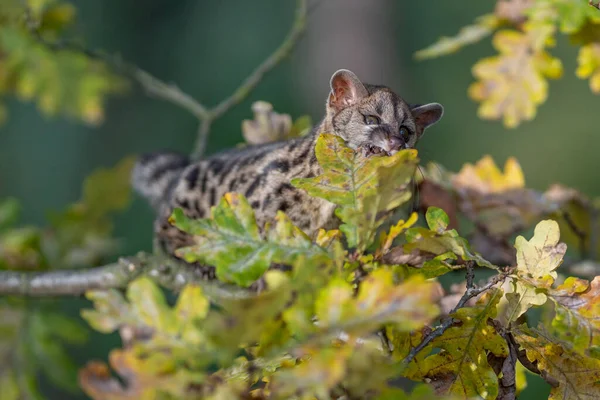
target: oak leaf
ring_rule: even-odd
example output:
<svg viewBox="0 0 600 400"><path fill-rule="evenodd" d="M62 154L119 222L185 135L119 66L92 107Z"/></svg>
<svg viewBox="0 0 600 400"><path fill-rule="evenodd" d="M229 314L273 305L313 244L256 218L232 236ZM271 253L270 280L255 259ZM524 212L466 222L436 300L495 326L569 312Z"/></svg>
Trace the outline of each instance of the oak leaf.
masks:
<svg viewBox="0 0 600 400"><path fill-rule="evenodd" d="M566 244L559 242L560 234L558 224L551 220L544 220L536 225L532 239L528 241L522 236L518 236L515 242L515 247L517 251L517 266L511 282L512 291L506 294L507 304L503 305L504 309L499 319L506 325L518 318L533 306L543 305L547 300L547 293L557 277L556 269L561 263L567 248Z"/></svg>
<svg viewBox="0 0 600 400"><path fill-rule="evenodd" d="M515 341L525 350L527 358L537 366L545 380L552 384L552 388L550 392L549 400L571 400L597 399L600 395L600 360L584 355L573 350L567 345L556 340L539 331L520 326L514 332Z"/></svg>
<svg viewBox="0 0 600 400"><path fill-rule="evenodd" d="M502 295L502 290L493 288L492 291L474 307L467 307L459 309L451 316L459 321L449 328L439 337L433 340L426 348L430 350L437 348L442 349L439 353L430 355L417 365L412 363L408 370L408 376L412 378L427 378L431 379L438 393L458 395L466 399L477 397L485 399L495 399L498 393L498 379L487 360L487 353L490 352L500 357L508 355L508 346L506 342L488 321L496 316L496 306Z"/></svg>
<svg viewBox="0 0 600 400"><path fill-rule="evenodd" d="M564 283L548 294L555 304L555 315L551 322L553 334L559 338L572 344L574 350L585 351L594 346L600 346L600 321L598 317L600 313L600 277L596 277L590 282L582 279L570 277L566 279Z"/></svg>
<svg viewBox="0 0 600 400"><path fill-rule="evenodd" d="M314 178L296 178L290 182L295 186L305 190L312 196L323 198L337 205L336 214L343 222L339 229L345 234L349 247L356 248L358 252L362 252L374 241L377 228L383 223L382 215L407 201L412 196L408 183L414 174L418 160L416 150L410 149L402 150L391 156L367 156L361 151L355 151L348 147L340 137L330 134L321 134L317 141L315 149L316 157L324 173Z"/></svg>
<svg viewBox="0 0 600 400"><path fill-rule="evenodd" d="M592 91L597 94L600 93L600 44L596 43L591 43L581 47L579 51L578 60L578 65L576 73L579 78L585 79L589 79L589 84Z"/></svg>
<svg viewBox="0 0 600 400"><path fill-rule="evenodd" d="M549 55L539 43L547 41L547 32L540 34L538 30L532 30L524 33L512 30L504 30L496 33L493 39L493 44L500 54L480 60L473 68L473 75L479 80L470 86L469 91L470 97L481 103L478 112L479 116L484 119L498 119L502 118L506 127L513 128L519 125L523 120L531 120L535 117L537 107L546 100L548 92L547 78L559 78L562 74L562 64L559 60Z"/></svg>
<svg viewBox="0 0 600 400"><path fill-rule="evenodd" d="M278 212L274 224L267 224L262 235L259 230L253 210L244 197L235 193L227 193L216 207L211 208L211 218L195 220L186 217L180 209L174 210L171 220L178 228L194 236L195 245L178 249L175 253L188 262L202 262L215 267L217 276L222 281L235 283L241 286L248 286L258 279L274 263L283 263L294 266L301 256L304 262L330 260L326 250L312 243L309 237L293 224L283 212Z"/></svg>

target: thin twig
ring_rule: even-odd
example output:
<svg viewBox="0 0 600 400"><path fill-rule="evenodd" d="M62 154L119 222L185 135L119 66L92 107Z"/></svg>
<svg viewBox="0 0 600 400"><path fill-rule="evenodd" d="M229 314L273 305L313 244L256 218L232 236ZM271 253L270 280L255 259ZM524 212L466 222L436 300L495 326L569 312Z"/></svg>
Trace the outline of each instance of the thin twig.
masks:
<svg viewBox="0 0 600 400"><path fill-rule="evenodd" d="M306 24L306 17L307 7L306 0L298 0L296 10L294 22L290 31L280 46L260 65L254 70L234 92L234 93L211 109L211 113L214 119L221 116L232 107L245 99L248 95L258 84L261 81L265 74L269 72L276 66L286 57L287 57L304 31Z"/></svg>
<svg viewBox="0 0 600 400"><path fill-rule="evenodd" d="M233 107L241 102L251 93L264 77L267 73L271 71L289 55L304 32L305 31L307 16L307 0L297 0L294 22L287 36L278 48L251 73L233 93L208 111L208 116L202 120L198 133L192 157L196 159L200 158L204 153L206 146L207 137L210 131L211 123L222 116Z"/></svg>
<svg viewBox="0 0 600 400"><path fill-rule="evenodd" d="M599 210L595 205L591 205L591 209L590 234L588 253L587 255L590 260L597 261L597 252L599 229L600 229L599 222Z"/></svg>
<svg viewBox="0 0 600 400"><path fill-rule="evenodd" d="M252 72L232 94L212 108L208 108L174 84L167 83L159 79L148 72L115 56L111 56L99 51L89 49L76 42L62 40L56 41L50 41L43 37L39 29L39 23L34 17L29 7L24 2L25 12L25 25L36 40L53 51L69 51L82 54L92 59L104 62L124 75L129 77L140 85L147 95L152 97L170 102L188 111L198 119L199 123L196 140L192 154L193 158L198 159L204 154L210 129L213 122L222 116L234 106L243 101L260 82L266 74L272 70L290 54L305 30L307 17L307 0L297 0L294 22L290 31L280 46L262 63Z"/></svg>
<svg viewBox="0 0 600 400"><path fill-rule="evenodd" d="M517 391L516 386L516 364L518 360L518 348L511 333L498 325L501 325L493 320L497 333L504 338L508 346L508 354L505 356L497 356L491 352L488 355L488 362L498 377L498 391L497 400L515 400Z"/></svg>
<svg viewBox="0 0 600 400"><path fill-rule="evenodd" d="M205 152L207 144L208 139L213 119L207 118L202 120L198 128L196 138L196 142L195 149L193 155L194 159L199 159Z"/></svg>
<svg viewBox="0 0 600 400"><path fill-rule="evenodd" d="M490 289L505 279L506 279L507 273L503 272L495 276L486 284L480 287L476 287L473 282L474 278L474 262L469 262L466 267L467 269L467 289L456 305L448 314L451 315L461 308L471 299ZM416 356L421 351L436 338L441 336L449 327L453 325L454 321L453 317L447 317L441 324L436 327L427 335L422 339L421 343L412 349L402 362L404 365L408 365Z"/></svg>
<svg viewBox="0 0 600 400"><path fill-rule="evenodd" d="M198 118L205 118L208 114L206 108L191 96L183 91L175 85L166 83L155 77L148 72L132 64L126 62L121 58L117 56L112 56L96 50L89 49L76 42L64 40L50 41L43 37L39 29L39 23L34 18L30 8L26 7L24 15L25 19L25 25L34 38L43 45L54 51L68 51L85 55L91 59L104 62L120 73L132 79L139 84L146 93L150 96L170 102L188 111Z"/></svg>
<svg viewBox="0 0 600 400"><path fill-rule="evenodd" d="M390 340L388 335L385 326L378 331L378 335L379 335L381 340L383 349L388 355L389 356L391 356L393 352L393 347Z"/></svg>
<svg viewBox="0 0 600 400"><path fill-rule="evenodd" d="M136 80L143 88L149 96L168 101L181 107L187 110L197 118L201 120L208 118L209 114L205 106L204 106L174 84L168 84L153 76L140 68L131 66L131 73Z"/></svg>
<svg viewBox="0 0 600 400"><path fill-rule="evenodd" d="M565 221L574 234L576 235L579 241L580 258L585 259L587 255L586 246L587 234L579 228L571 216L567 211L563 211L562 214Z"/></svg>

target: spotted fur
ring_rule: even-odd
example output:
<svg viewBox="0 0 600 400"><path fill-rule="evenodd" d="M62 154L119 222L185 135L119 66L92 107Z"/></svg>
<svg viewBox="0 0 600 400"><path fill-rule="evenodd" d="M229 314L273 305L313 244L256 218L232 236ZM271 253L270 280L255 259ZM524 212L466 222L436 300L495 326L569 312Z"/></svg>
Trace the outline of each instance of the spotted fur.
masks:
<svg viewBox="0 0 600 400"><path fill-rule="evenodd" d="M210 210L226 192L235 192L243 194L255 211L259 227L274 216L278 210L284 211L294 223L310 235L314 234L320 227L331 228L337 226L338 222L334 215L334 205L324 200L308 196L304 191L293 187L289 180L299 177L313 177L321 173L315 154L315 143L320 132L333 133L343 138L351 148L358 149L373 145L391 154L403 148L412 148L423 133L424 129L441 118L444 109L437 103L411 107L388 87L363 84L351 71L341 70L333 75L330 85L331 91L326 104L326 116L310 135L302 138L226 151L190 164L186 157L170 153L160 153L142 157L134 169L133 186L141 194L147 198L157 211L158 216L155 222L155 232L159 241L168 254L174 255L175 249L192 244L192 238L174 227L168 222L168 218L174 208L180 207L189 218L201 218L209 216ZM207 274L214 276L214 272L207 268ZM378 124L366 123L377 120Z"/></svg>

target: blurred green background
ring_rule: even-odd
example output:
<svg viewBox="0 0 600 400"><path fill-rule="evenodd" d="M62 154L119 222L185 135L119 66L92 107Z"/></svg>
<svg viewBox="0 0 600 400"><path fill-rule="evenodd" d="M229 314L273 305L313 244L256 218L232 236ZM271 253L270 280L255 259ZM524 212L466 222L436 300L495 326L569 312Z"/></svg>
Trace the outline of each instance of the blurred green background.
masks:
<svg viewBox="0 0 600 400"><path fill-rule="evenodd" d="M476 118L477 105L467 98L467 86L472 82L471 67L480 58L495 54L489 39L451 56L424 62L415 61L412 53L434 42L439 36L453 34L480 14L491 12L494 3L471 0L455 2L416 2L385 0L319 0L311 2L307 32L291 56L263 80L250 97L214 125L208 148L211 153L242 141L240 127L242 119L251 117L250 103L260 99L273 103L277 111L297 117L309 113L315 121L321 119L330 75L338 68L350 68L365 82L389 85L410 102L441 102L446 108L445 118L426 134L419 147L423 161L435 160L455 172L466 162L474 162L489 153L501 165L509 155L517 157L524 170L528 186L541 190L558 181L593 196L600 196L600 183L597 179L599 136L595 136L600 116L597 99L590 92L587 82L574 77L577 50L562 40L552 52L563 60L566 76L551 83L549 100L539 108L537 119L507 131L500 122L485 122ZM293 0L231 0L227 1L165 0L128 1L124 0L84 1L73 1L78 10L78 33L92 47L119 54L165 81L172 81L207 105L213 105L231 93L250 71L278 46L291 25L295 5ZM197 122L192 115L168 103L152 99L136 90L108 102L106 122L96 129L60 119L45 120L32 105L9 99L10 111L9 121L0 128L0 196L16 196L24 206L24 223L42 224L48 211L60 209L79 198L83 178L99 166L111 166L126 155L165 148L188 151L194 143ZM117 219L117 236L123 239L123 255L150 249L152 213L142 200L136 199L129 210ZM547 389L532 384L522 398L547 398ZM77 355L82 360L101 355L108 343Z"/></svg>

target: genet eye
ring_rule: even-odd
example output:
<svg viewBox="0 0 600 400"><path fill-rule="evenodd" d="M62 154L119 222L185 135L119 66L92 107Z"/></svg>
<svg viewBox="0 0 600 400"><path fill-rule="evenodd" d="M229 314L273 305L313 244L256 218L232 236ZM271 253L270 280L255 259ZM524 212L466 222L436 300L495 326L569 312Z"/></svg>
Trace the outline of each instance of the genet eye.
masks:
<svg viewBox="0 0 600 400"><path fill-rule="evenodd" d="M364 117L365 123L367 125L379 125L380 123L380 119L376 116L370 115L368 115Z"/></svg>
<svg viewBox="0 0 600 400"><path fill-rule="evenodd" d="M407 142L410 136L410 132L407 127L402 126L400 129L400 134L402 138Z"/></svg>

